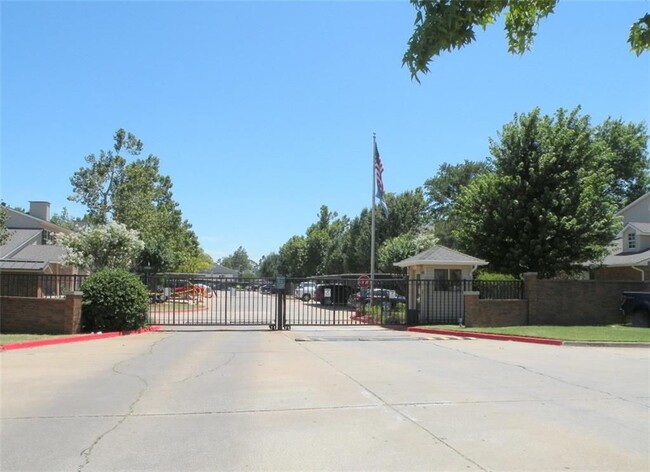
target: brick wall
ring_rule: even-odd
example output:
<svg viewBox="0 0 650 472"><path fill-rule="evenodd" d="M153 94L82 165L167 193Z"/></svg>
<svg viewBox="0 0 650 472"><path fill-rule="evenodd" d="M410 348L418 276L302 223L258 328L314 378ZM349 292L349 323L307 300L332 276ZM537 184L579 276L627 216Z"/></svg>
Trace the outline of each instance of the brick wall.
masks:
<svg viewBox="0 0 650 472"><path fill-rule="evenodd" d="M630 267L608 267L606 268L602 268L594 269L592 273L595 280L629 281L641 281L642 274L639 270L633 269ZM650 280L650 267L647 266L643 268L644 280Z"/></svg>
<svg viewBox="0 0 650 472"><path fill-rule="evenodd" d="M535 274L526 274L524 278L525 282L525 294L529 304L529 325L593 325L622 323L623 319L620 311L621 295L622 291L650 291L650 282L594 280L538 280Z"/></svg>
<svg viewBox="0 0 650 472"><path fill-rule="evenodd" d="M34 298L20 297L0 297L0 332L7 334L13 333L34 334L74 334L80 332L81 308L82 292L76 292L61 299Z"/></svg>
<svg viewBox="0 0 650 472"><path fill-rule="evenodd" d="M464 324L468 327L496 327L526 325L528 313L528 300L480 300L477 292L465 292L465 319Z"/></svg>
<svg viewBox="0 0 650 472"><path fill-rule="evenodd" d="M524 300L479 300L479 292L465 292L465 325L469 327L492 327L522 325L598 325L623 323L623 318L620 309L622 291L650 291L650 282L595 280L540 280L535 273L524 274Z"/></svg>

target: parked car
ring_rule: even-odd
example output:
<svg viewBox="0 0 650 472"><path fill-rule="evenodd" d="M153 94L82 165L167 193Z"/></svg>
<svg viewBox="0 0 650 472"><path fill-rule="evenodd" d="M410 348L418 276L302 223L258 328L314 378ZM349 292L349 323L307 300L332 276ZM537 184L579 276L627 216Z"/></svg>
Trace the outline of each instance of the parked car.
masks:
<svg viewBox="0 0 650 472"><path fill-rule="evenodd" d="M377 304L385 302L390 302L392 309L399 303L406 303L406 297L398 294L395 290L393 290L382 288L376 288L372 290L372 298L370 289L363 289L351 295L348 301L348 305L355 308L363 306L370 303Z"/></svg>
<svg viewBox="0 0 650 472"><path fill-rule="evenodd" d="M626 321L637 327L650 327L650 292L622 292L622 299L621 310L626 320Z"/></svg>
<svg viewBox="0 0 650 472"><path fill-rule="evenodd" d="M315 289L313 300L324 305L342 305L346 304L354 289L350 286L338 283L331 283L327 284L319 284ZM329 297L325 296L329 293Z"/></svg>
<svg viewBox="0 0 650 472"><path fill-rule="evenodd" d="M306 282L301 282L295 290L294 293L295 298L301 299L305 302L309 302L314 296L317 286L316 282L308 281L304 281Z"/></svg>
<svg viewBox="0 0 650 472"><path fill-rule="evenodd" d="M278 292L278 290L275 285L275 284L268 283L266 284L262 284L259 288L259 292L261 293L274 294Z"/></svg>

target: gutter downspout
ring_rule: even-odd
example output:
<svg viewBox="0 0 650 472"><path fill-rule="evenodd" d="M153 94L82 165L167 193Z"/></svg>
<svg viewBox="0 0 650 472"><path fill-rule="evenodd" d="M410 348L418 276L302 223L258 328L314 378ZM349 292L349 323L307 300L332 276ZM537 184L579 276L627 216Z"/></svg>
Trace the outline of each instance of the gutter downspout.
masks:
<svg viewBox="0 0 650 472"><path fill-rule="evenodd" d="M631 266L631 268L640 272L641 274L641 281L645 281L645 272L643 269L636 266Z"/></svg>

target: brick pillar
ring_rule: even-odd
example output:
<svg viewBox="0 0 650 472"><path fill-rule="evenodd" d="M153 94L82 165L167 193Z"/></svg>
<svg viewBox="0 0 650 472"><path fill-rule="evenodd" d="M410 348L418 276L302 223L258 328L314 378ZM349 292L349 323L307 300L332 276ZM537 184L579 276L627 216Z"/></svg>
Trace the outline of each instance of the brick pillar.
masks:
<svg viewBox="0 0 650 472"><path fill-rule="evenodd" d="M64 334L75 334L80 332L81 326L82 292L78 291L67 295L65 299L65 309L63 326Z"/></svg>
<svg viewBox="0 0 650 472"><path fill-rule="evenodd" d="M528 309L527 324L530 325L532 319L533 323L537 318L538 285L537 286L538 278L538 274L534 272L528 272L523 274L524 288L524 297L528 303Z"/></svg>
<svg viewBox="0 0 650 472"><path fill-rule="evenodd" d="M479 292L464 292L464 325L468 327L474 326L478 326L480 323L479 296Z"/></svg>

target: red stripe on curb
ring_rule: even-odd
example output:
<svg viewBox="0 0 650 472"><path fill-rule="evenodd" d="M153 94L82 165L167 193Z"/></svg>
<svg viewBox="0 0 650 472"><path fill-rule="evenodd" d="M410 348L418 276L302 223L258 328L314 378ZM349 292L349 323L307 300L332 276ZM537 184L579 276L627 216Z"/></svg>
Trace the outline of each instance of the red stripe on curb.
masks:
<svg viewBox="0 0 650 472"><path fill-rule="evenodd" d="M488 333L470 332L451 330L410 327L406 331L424 333L450 335L461 337L467 337L484 339L521 342L559 346L563 344L563 340L519 336L492 334Z"/></svg>
<svg viewBox="0 0 650 472"><path fill-rule="evenodd" d="M96 333L79 335L72 335L67 337L55 338L51 338L39 340L11 343L5 344L0 346L0 351L4 351L29 348L51 345L64 344L101 339L137 334L141 334L160 330L160 326L151 326L149 327L136 330L121 332Z"/></svg>

